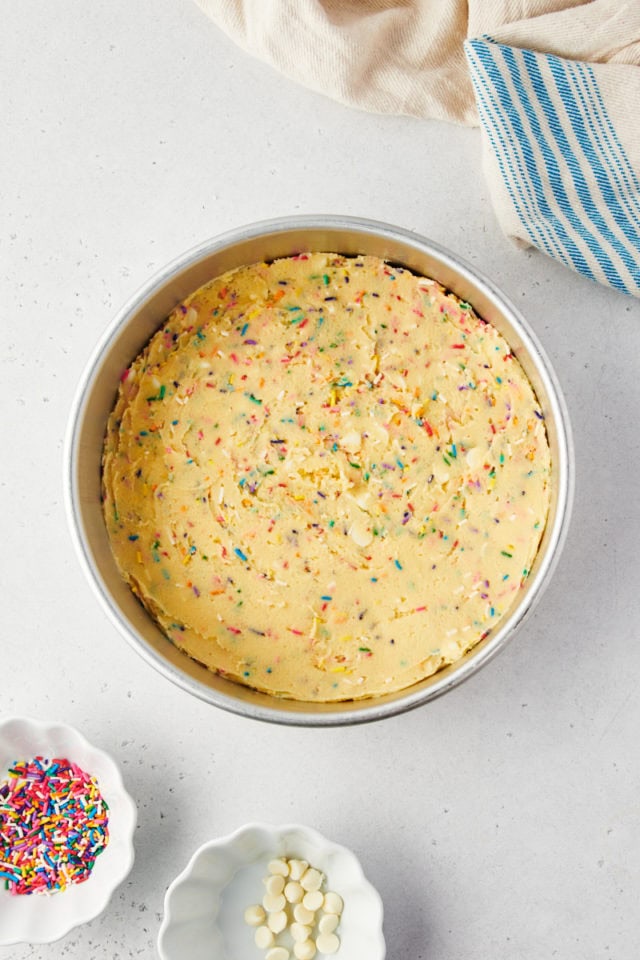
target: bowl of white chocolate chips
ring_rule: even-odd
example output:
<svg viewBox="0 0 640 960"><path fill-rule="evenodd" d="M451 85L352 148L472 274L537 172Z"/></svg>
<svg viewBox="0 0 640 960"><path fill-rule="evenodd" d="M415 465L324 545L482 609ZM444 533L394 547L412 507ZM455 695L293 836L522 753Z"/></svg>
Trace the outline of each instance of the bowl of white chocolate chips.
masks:
<svg viewBox="0 0 640 960"><path fill-rule="evenodd" d="M241 228L191 251L156 277L123 309L97 349L79 388L66 442L67 508L82 564L102 604L118 628L148 662L187 691L219 707L259 719L302 725L344 724L379 719L425 703L468 678L505 646L548 584L568 527L574 461L566 409L548 359L523 318L491 282L436 244L396 227L343 217L290 218Z"/></svg>
<svg viewBox="0 0 640 960"><path fill-rule="evenodd" d="M383 911L380 896L366 879L354 853L326 839L315 830L299 825L272 826L258 823L246 825L233 834L204 844L193 856L184 871L172 882L165 895L165 912L158 940L160 960L180 960L187 955L193 960L234 960L238 957L262 957L266 960L312 960L330 956L384 960L385 946L382 930Z"/></svg>

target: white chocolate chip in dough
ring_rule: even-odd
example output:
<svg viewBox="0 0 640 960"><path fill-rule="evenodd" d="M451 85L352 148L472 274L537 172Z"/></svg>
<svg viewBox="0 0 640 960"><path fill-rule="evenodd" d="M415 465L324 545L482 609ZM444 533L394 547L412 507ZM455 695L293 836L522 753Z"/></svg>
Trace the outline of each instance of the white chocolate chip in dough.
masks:
<svg viewBox="0 0 640 960"><path fill-rule="evenodd" d="M389 434L386 428L373 419L373 414L370 414L370 418L367 424L367 432L371 438L372 444L377 445L388 446L389 442Z"/></svg>
<svg viewBox="0 0 640 960"><path fill-rule="evenodd" d="M257 928L254 935L254 939L256 946L262 949L266 949L274 945L275 939L273 931L269 929L270 928L264 925Z"/></svg>
<svg viewBox="0 0 640 960"><path fill-rule="evenodd" d="M343 900L337 893L330 891L325 894L324 898L323 907L326 913L330 914L341 915L343 908Z"/></svg>
<svg viewBox="0 0 640 960"><path fill-rule="evenodd" d="M433 467L433 474L437 483L442 484L448 481L450 477L449 471L445 468L436 463Z"/></svg>
<svg viewBox="0 0 640 960"><path fill-rule="evenodd" d="M309 939L305 941L295 943L293 948L295 957L299 960L313 960L316 954L316 946L313 940Z"/></svg>
<svg viewBox="0 0 640 960"><path fill-rule="evenodd" d="M316 890L305 893L302 903L308 910L316 912L323 904L325 898L320 890Z"/></svg>
<svg viewBox="0 0 640 960"><path fill-rule="evenodd" d="M285 877L289 876L289 863L283 858L276 858L269 862L268 867L268 873L275 875L279 875Z"/></svg>
<svg viewBox="0 0 640 960"><path fill-rule="evenodd" d="M321 953L328 955L336 953L340 945L340 939L333 933L326 934L320 934L316 941L317 950Z"/></svg>
<svg viewBox="0 0 640 960"><path fill-rule="evenodd" d="M261 905L256 904L248 907L247 908L244 913L244 919L247 924L251 926L258 926L264 923L265 917L265 912Z"/></svg>
<svg viewBox="0 0 640 960"><path fill-rule="evenodd" d="M358 517L353 522L349 528L348 533L352 540L360 547L366 547L373 541L373 535L369 529L367 520Z"/></svg>
<svg viewBox="0 0 640 960"><path fill-rule="evenodd" d="M340 440L340 446L348 452L353 454L359 451L361 446L361 434L355 430L349 430Z"/></svg>
<svg viewBox="0 0 640 960"><path fill-rule="evenodd" d="M466 452L466 460L468 465L471 470L476 470L482 466L485 456L480 447L473 447Z"/></svg>
<svg viewBox="0 0 640 960"><path fill-rule="evenodd" d="M348 499L352 500L360 509L366 511L371 508L371 497L369 488L363 484L358 487L354 487L350 493L346 495Z"/></svg>

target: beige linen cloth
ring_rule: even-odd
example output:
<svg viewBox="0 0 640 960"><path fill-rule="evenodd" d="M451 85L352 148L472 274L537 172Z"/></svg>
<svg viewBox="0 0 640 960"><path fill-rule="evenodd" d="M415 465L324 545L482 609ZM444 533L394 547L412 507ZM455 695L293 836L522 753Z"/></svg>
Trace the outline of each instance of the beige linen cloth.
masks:
<svg viewBox="0 0 640 960"><path fill-rule="evenodd" d="M195 0L206 14L244 49L272 65L291 78L351 106L377 112L405 114L481 126L485 170L498 219L507 234L523 244L533 245L583 274L625 292L640 296L640 0L447 0Z"/></svg>

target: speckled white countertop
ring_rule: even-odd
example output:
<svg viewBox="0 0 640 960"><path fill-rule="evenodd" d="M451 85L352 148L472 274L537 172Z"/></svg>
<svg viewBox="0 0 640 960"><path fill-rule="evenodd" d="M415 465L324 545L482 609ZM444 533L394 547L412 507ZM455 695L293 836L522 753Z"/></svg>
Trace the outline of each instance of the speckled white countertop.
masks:
<svg viewBox="0 0 640 960"><path fill-rule="evenodd" d="M3 9L0 277L4 345L2 351L2 638L0 711L68 721L117 759L139 810L135 867L102 916L51 946L0 947L0 960L114 960L153 956L165 889L199 844L254 819L305 822L355 850L384 900L388 960L635 960L640 940L638 835L640 828L640 546L640 303L591 284L542 256L513 248L497 227L481 174L478 131L353 111L292 84L236 48L187 0L21 2ZM553 582L515 641L479 675L435 703L379 724L328 730L281 728L240 719L194 700L147 667L106 620L82 574L68 534L62 495L62 442L74 389L91 350L119 306L157 269L195 243L243 223L287 213L353 214L400 224L447 246L491 276L521 308L551 357L569 404L577 455L577 495L569 537Z"/></svg>

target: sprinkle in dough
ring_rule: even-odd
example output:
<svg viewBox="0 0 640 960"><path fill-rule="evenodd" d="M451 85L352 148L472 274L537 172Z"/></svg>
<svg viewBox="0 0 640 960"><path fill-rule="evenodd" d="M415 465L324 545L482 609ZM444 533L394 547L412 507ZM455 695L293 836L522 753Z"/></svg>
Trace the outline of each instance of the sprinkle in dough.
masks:
<svg viewBox="0 0 640 960"><path fill-rule="evenodd" d="M243 267L219 277L192 294L172 314L124 375L106 433L103 463L104 516L117 564L135 593L176 646L221 675L274 695L306 701L336 701L368 697L404 689L460 658L498 624L514 602L536 555L549 508L550 457L543 416L528 379L500 333L438 284L375 258L316 253Z"/></svg>

